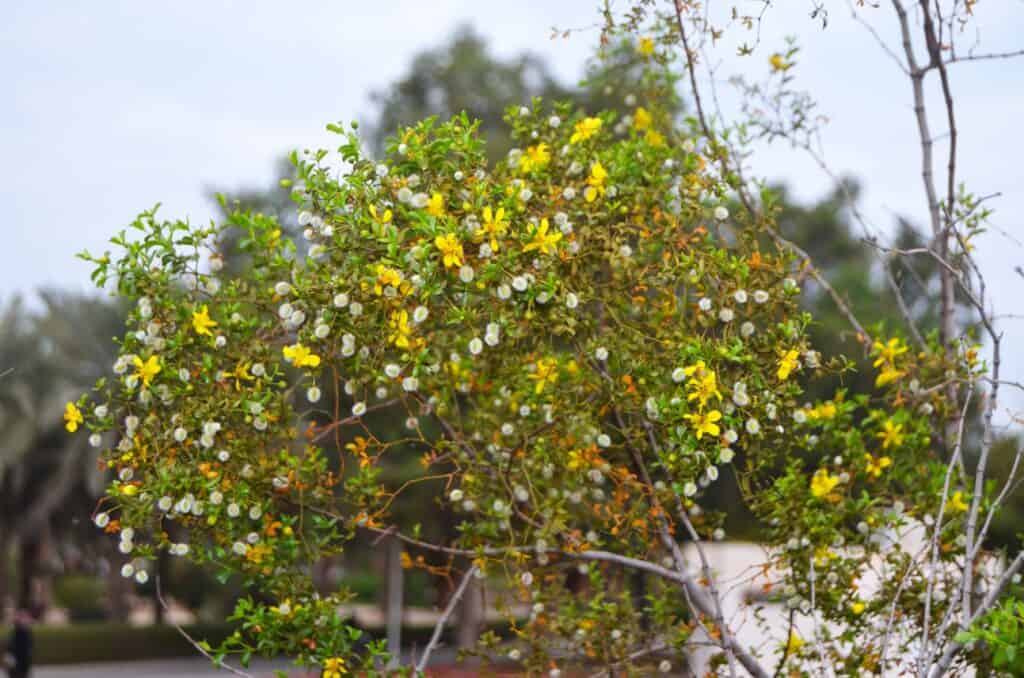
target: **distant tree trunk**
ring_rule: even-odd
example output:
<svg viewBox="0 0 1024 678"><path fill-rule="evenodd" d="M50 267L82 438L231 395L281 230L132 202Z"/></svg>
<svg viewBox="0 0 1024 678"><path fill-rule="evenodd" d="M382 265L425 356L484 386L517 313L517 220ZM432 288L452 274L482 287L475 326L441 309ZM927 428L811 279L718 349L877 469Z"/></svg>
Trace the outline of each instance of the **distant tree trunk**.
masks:
<svg viewBox="0 0 1024 678"><path fill-rule="evenodd" d="M109 614L112 620L123 623L128 622L130 611L128 597L130 593L131 586L128 580L123 577L115 564L117 559L105 559L106 565L103 569L107 584L106 589Z"/></svg>
<svg viewBox="0 0 1024 678"><path fill-rule="evenodd" d="M650 619L646 607L646 597L647 593L646 578L643 572L639 570L634 570L630 577L630 587L632 595L632 601L634 609L640 616L639 620L641 631L646 632L650 629Z"/></svg>
<svg viewBox="0 0 1024 678"><path fill-rule="evenodd" d="M37 616L41 617L51 604L50 582L52 573L49 550L51 539L51 532L48 524L44 524L40 529L30 535L22 534L19 540L20 551L18 577L17 607L30 610Z"/></svg>
<svg viewBox="0 0 1024 678"><path fill-rule="evenodd" d="M9 530L4 525L0 525L0 622L5 621L5 615L7 608L10 590L9 584L10 570L10 560L11 556L10 549L11 543Z"/></svg>
<svg viewBox="0 0 1024 678"><path fill-rule="evenodd" d="M457 642L459 649L469 649L475 645L481 634L484 619L483 608L483 592L481 580L474 578L467 587L460 602L459 613L459 622L457 634Z"/></svg>
<svg viewBox="0 0 1024 678"><path fill-rule="evenodd" d="M400 664L402 619L403 605L404 573L401 562L402 542L396 538L389 538L388 542L386 564L386 583L385 616L388 649L393 657L390 668L395 668Z"/></svg>

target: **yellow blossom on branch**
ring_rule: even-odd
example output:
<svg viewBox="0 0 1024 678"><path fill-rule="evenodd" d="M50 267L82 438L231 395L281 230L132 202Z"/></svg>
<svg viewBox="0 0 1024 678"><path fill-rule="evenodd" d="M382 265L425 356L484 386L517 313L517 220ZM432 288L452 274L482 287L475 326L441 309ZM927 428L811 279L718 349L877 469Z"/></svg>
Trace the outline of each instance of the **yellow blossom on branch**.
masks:
<svg viewBox="0 0 1024 678"><path fill-rule="evenodd" d="M534 146L528 147L519 162L520 170L524 173L530 173L544 168L550 160L549 146L545 143L541 143Z"/></svg>
<svg viewBox="0 0 1024 678"><path fill-rule="evenodd" d="M640 37L637 46L637 52L646 57L650 56L654 53L655 47L654 41L649 37Z"/></svg>
<svg viewBox="0 0 1024 678"><path fill-rule="evenodd" d="M643 131L647 130L651 126L652 120L651 114L643 107L638 107L634 114L633 126L636 130Z"/></svg>
<svg viewBox="0 0 1024 678"><path fill-rule="evenodd" d="M883 387L902 378L907 372L886 366L879 374L876 379L875 384L876 387Z"/></svg>
<svg viewBox="0 0 1024 678"><path fill-rule="evenodd" d="M387 209L379 216L376 206L372 205L369 208L370 213L374 220L384 224L391 222L393 215L391 209Z"/></svg>
<svg viewBox="0 0 1024 678"><path fill-rule="evenodd" d="M435 246L442 255L445 268L460 267L464 264L464 253L461 243L455 234L449 233L448 234L440 235L435 238Z"/></svg>
<svg viewBox="0 0 1024 678"><path fill-rule="evenodd" d="M309 348L302 345L300 342L291 346L287 346L283 347L282 351L284 358L290 362L296 367L316 367L320 365L321 360L319 356L311 352Z"/></svg>
<svg viewBox="0 0 1024 678"><path fill-rule="evenodd" d="M509 224L505 219L505 212L504 208L498 208L495 212L489 205L483 209L483 221L481 231L482 237L489 238L489 243L493 252L497 252L499 248L498 238L506 234L508 229Z"/></svg>
<svg viewBox="0 0 1024 678"><path fill-rule="evenodd" d="M249 364L240 362L236 367L234 371L227 376L233 377L235 381L235 390L241 390L244 381L251 381L256 378L249 373Z"/></svg>
<svg viewBox="0 0 1024 678"><path fill-rule="evenodd" d="M694 428L695 437L699 440L705 435L716 436L720 435L720 426L716 423L722 419L722 414L717 410L711 410L705 413L688 414L683 416L690 421Z"/></svg>
<svg viewBox="0 0 1024 678"><path fill-rule="evenodd" d="M810 486L811 494L816 498L822 498L829 494L839 483L839 476L830 474L826 469L819 469L814 475L811 480Z"/></svg>
<svg viewBox="0 0 1024 678"><path fill-rule="evenodd" d="M600 196L604 195L606 191L607 172L600 162L596 162L592 165L590 175L587 179L588 187L585 189L584 196L588 203L593 202Z"/></svg>
<svg viewBox="0 0 1024 678"><path fill-rule="evenodd" d="M445 214L444 200L442 194L434 192L429 199L427 205L427 211L431 216L440 217Z"/></svg>
<svg viewBox="0 0 1024 678"><path fill-rule="evenodd" d="M535 370L528 375L530 379L535 380L535 393L539 395L548 383L555 383L558 379L557 362L553 359L539 359L535 365Z"/></svg>
<svg viewBox="0 0 1024 678"><path fill-rule="evenodd" d="M576 123L573 133L570 138L570 143L574 144L588 139L595 135L600 129L602 125L602 119L594 117L588 117Z"/></svg>
<svg viewBox="0 0 1024 678"><path fill-rule="evenodd" d="M144 361L138 356L134 357L132 362L136 369L134 376L141 380L147 388L152 382L152 381L161 370L158 358L154 355Z"/></svg>
<svg viewBox="0 0 1024 678"><path fill-rule="evenodd" d="M882 440L882 449L888 449L892 446L898 446L902 444L904 440L903 425L894 423L890 418L883 423L883 430L875 435Z"/></svg>
<svg viewBox="0 0 1024 678"><path fill-rule="evenodd" d="M875 478L878 478L884 470L892 465L892 459L888 456L882 456L876 459L873 455L866 453L865 456L867 474Z"/></svg>
<svg viewBox="0 0 1024 678"><path fill-rule="evenodd" d="M79 425L83 423L84 419L78 407L72 402L68 402L63 416L66 430L70 432L74 432L78 429Z"/></svg>
<svg viewBox="0 0 1024 678"><path fill-rule="evenodd" d="M787 62L782 54L778 53L774 53L769 58L769 63L774 71L785 71L792 67L792 63Z"/></svg>
<svg viewBox="0 0 1024 678"><path fill-rule="evenodd" d="M688 394L687 401L691 402L697 399L701 408L705 407L708 401L713 397L721 400L722 396L717 387L717 374L712 370L707 368L704 361L699 361L695 364L684 368L684 374L688 378L687 385Z"/></svg>
<svg viewBox="0 0 1024 678"><path fill-rule="evenodd" d="M194 311L192 315L192 325L195 332L200 335L212 336L211 328L215 327L219 324L210 318L207 305L203 305L199 311Z"/></svg>
<svg viewBox="0 0 1024 678"><path fill-rule="evenodd" d="M549 223L547 218L543 218L538 226L531 228L531 240L523 248L523 252L529 252L534 250L538 250L543 254L550 254L555 252L557 244L562 239L562 235L559 231L549 232Z"/></svg>
<svg viewBox="0 0 1024 678"><path fill-rule="evenodd" d="M412 329L408 322L409 316L408 312L403 309L392 313L388 320L388 329L389 331L388 340L393 344L399 348L409 348L411 344L410 339L412 333Z"/></svg>
<svg viewBox="0 0 1024 678"><path fill-rule="evenodd" d="M384 293L384 288L389 286L403 294L407 293L410 286L404 280L401 272L396 269L380 264L376 267L377 276L374 288L375 294L379 296Z"/></svg>
<svg viewBox="0 0 1024 678"><path fill-rule="evenodd" d="M658 147L664 145L664 136L658 132L650 128L646 133L644 138L647 143L652 146Z"/></svg>
<svg viewBox="0 0 1024 678"><path fill-rule="evenodd" d="M887 342L877 341L871 349L878 356L873 364L876 367L880 367L884 364L893 365L897 357L907 352L908 348L904 345L898 337L894 337Z"/></svg>
<svg viewBox="0 0 1024 678"><path fill-rule="evenodd" d="M956 491L949 499L946 504L946 510L952 513L961 513L966 512L969 508L969 504L964 499L964 493L961 491Z"/></svg>
<svg viewBox="0 0 1024 678"><path fill-rule="evenodd" d="M808 410L807 413L808 418L812 420L830 420L834 418L838 412L834 402L828 401Z"/></svg>
<svg viewBox="0 0 1024 678"><path fill-rule="evenodd" d="M793 371L799 367L799 352L793 348L784 353L778 364L777 375L778 379L782 381L787 380Z"/></svg>

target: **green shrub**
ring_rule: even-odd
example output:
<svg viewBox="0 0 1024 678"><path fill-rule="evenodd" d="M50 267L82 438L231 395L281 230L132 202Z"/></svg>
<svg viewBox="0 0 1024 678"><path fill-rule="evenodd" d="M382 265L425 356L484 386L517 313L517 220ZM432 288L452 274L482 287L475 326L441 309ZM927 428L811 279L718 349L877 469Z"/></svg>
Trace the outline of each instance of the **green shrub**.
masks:
<svg viewBox="0 0 1024 678"><path fill-rule="evenodd" d="M59 605L67 609L70 617L74 621L97 621L106 618L107 614L103 604L103 600L106 588L102 580L86 575L66 575L57 579L54 585L54 596Z"/></svg>
<svg viewBox="0 0 1024 678"><path fill-rule="evenodd" d="M60 626L39 626L34 629L35 662L40 665L149 659L195 655L197 651L181 636L177 629L171 626L153 626L137 627L119 623L85 623ZM197 624L184 627L193 638L207 640L212 643L222 642L233 630L232 626L225 624ZM10 632L6 628L1 631L5 635Z"/></svg>

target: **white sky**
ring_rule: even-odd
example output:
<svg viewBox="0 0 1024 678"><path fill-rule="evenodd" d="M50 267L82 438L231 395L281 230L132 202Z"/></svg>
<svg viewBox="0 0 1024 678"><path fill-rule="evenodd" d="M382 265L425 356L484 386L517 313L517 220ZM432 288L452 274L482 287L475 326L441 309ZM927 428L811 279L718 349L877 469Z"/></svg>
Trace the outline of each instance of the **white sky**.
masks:
<svg viewBox="0 0 1024 678"><path fill-rule="evenodd" d="M551 26L579 28L597 23L596 0L546 0L490 1L270 2L265 0L158 3L7 0L0 33L0 136L2 197L0 201L0 299L46 285L89 290L88 266L73 257L83 248L102 252L107 239L141 210L161 201L163 215L204 222L213 215L202 188L268 185L275 160L290 149L336 145L323 128L327 121L368 119L373 111L367 95L403 74L413 53L442 43L459 23L471 22L502 57L529 50L544 56L555 73L568 82L577 78L598 34L593 30L551 42ZM862 27L851 20L845 0L828 0L831 21L825 30L808 18L810 0L785 0L768 13L759 55L738 60L722 45L720 77L751 69L763 76L766 58L788 34L798 35L802 49L797 74L831 120L823 140L829 162L837 172L856 175L864 183L863 210L877 226L888 229L896 213L925 224L916 136L908 83ZM993 225L1022 240L1019 215L1024 213L1024 143L1016 125L1024 108L1024 60L958 65L953 71L961 136L960 178L980 194L1001 192ZM1024 315L1024 280L1012 273L1024 250L1012 239L993 233L978 244L1000 313ZM1018 0L992 0L977 5L977 23L985 52L1023 48L1024 4ZM822 196L830 184L806 158L780 146L757 155L755 170L769 178L787 180L801 200ZM1024 381L1024 358L1014 350L1024 321L1006 320L1006 377ZM868 10L884 35L896 45L891 8ZM725 83L720 85L727 108L734 102ZM943 131L937 106L932 130ZM1024 399L1016 397L1003 403L1024 408Z"/></svg>

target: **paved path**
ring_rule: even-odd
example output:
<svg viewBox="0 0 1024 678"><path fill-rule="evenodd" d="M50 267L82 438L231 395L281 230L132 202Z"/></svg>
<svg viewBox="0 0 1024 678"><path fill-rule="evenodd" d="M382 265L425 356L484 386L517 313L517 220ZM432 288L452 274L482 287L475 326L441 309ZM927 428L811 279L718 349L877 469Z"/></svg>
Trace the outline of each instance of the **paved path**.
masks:
<svg viewBox="0 0 1024 678"><path fill-rule="evenodd" d="M213 667L210 661L202 657L135 661L108 663L94 663L60 666L40 666L33 669L31 678L153 678L232 677L231 672ZM273 661L256 659L245 672L255 678L275 678L275 670L285 670L290 678L318 678L319 672L300 669L292 666L288 660L277 660ZM453 665L456 652L450 648L439 648L431 658L431 665ZM406 650L403 654L406 661L412 660ZM469 670L463 675L476 676L476 672Z"/></svg>
<svg viewBox="0 0 1024 678"><path fill-rule="evenodd" d="M62 666L43 666L33 669L32 678L184 678L212 676L231 676L232 674L224 670L216 670L208 660L201 658L192 658L138 661L114 663L96 663ZM272 661L254 660L246 672L257 678L272 678L276 669L288 670L289 666L287 661ZM316 674L304 673L292 668L290 676L305 678Z"/></svg>

